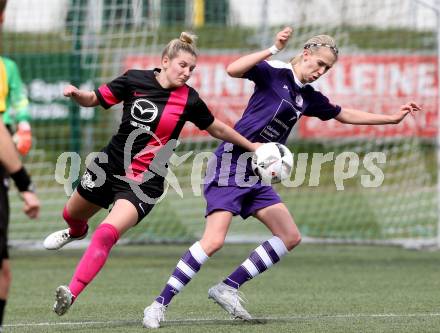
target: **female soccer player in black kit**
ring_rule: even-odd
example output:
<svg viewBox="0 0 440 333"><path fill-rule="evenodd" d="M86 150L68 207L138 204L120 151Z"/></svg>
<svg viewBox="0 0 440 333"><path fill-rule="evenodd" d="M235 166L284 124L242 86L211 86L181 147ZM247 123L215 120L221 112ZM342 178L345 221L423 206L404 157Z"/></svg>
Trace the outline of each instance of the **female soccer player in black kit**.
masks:
<svg viewBox="0 0 440 333"><path fill-rule="evenodd" d="M94 232L90 243L78 265L68 286L59 286L56 290L56 301L53 308L54 312L60 316L64 314L83 290L94 278L106 262L110 251L121 235L140 221L150 212L154 205L154 198L159 198L163 192L167 158L174 147L172 143L177 139L185 121L192 121L200 130L205 130L212 136L240 146L249 151L254 151L260 144L250 142L231 128L220 121L215 119L197 92L186 84L196 66L197 56L194 43L194 36L184 32L179 39L172 40L162 52L161 67L153 70L129 70L123 75L93 91L82 91L71 85L65 87L64 96L70 97L80 105L88 107L100 105L106 108L123 101L122 121L118 131L112 138L110 142L87 168L77 188L64 207L63 217L70 228L52 233L44 240L44 245L47 249L56 250L74 240L84 239L88 231L87 221L99 210L113 204L111 211Z"/></svg>

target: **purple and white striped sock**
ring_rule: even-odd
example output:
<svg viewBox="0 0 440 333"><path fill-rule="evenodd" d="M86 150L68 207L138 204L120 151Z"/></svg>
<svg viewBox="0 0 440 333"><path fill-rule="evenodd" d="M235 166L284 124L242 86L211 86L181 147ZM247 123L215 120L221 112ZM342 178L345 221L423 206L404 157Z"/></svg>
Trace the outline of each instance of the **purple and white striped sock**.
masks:
<svg viewBox="0 0 440 333"><path fill-rule="evenodd" d="M156 301L164 305L168 305L173 297L182 290L185 285L188 284L195 274L199 271L201 267L207 260L209 258L201 246L199 242L195 242L181 258L160 295L156 299Z"/></svg>
<svg viewBox="0 0 440 333"><path fill-rule="evenodd" d="M288 251L282 240L276 236L274 236L256 248L244 262L222 282L236 289L238 289L242 284L265 271L279 261L281 257L288 253Z"/></svg>

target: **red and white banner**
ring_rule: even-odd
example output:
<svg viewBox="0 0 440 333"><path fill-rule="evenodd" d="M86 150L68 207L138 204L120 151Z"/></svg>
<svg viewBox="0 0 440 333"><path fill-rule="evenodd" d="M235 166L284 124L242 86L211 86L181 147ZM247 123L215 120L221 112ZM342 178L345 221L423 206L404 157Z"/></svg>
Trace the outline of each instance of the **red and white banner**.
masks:
<svg viewBox="0 0 440 333"><path fill-rule="evenodd" d="M303 117L296 126L300 136L310 138L338 137L401 136L415 136L432 137L436 135L439 86L437 72L437 60L435 56L381 55L368 55L362 56L353 55L341 57L335 66L323 77L318 82L321 91L330 98L331 102L349 108L355 108L375 113L390 114L399 111L399 106L409 101L414 101L422 105L424 111L414 117L410 116L397 125L375 126L357 126L342 124L334 120L324 122L316 118ZM241 55L201 55L189 84L198 91L216 117L232 126L241 116L253 91L253 83L248 80L230 78L226 72L227 65ZM152 69L160 64L160 56L132 55L124 58L124 68ZM190 123L183 130L181 137L201 137L207 135L197 129Z"/></svg>

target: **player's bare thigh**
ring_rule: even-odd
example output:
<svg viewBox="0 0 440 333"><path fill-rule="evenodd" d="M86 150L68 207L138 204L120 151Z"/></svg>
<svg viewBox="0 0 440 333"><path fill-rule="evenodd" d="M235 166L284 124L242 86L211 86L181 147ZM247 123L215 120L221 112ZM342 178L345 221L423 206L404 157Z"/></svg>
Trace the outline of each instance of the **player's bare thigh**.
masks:
<svg viewBox="0 0 440 333"><path fill-rule="evenodd" d="M105 223L113 225L117 230L120 236L133 226L138 222L138 214L137 210L133 204L129 201L125 199L117 199L110 212L101 224Z"/></svg>
<svg viewBox="0 0 440 333"><path fill-rule="evenodd" d="M99 206L90 202L84 198L75 190L74 192L67 202L66 207L69 214L73 219L87 220L90 218L102 208Z"/></svg>
<svg viewBox="0 0 440 333"><path fill-rule="evenodd" d="M210 256L220 249L223 245L230 225L231 223L233 214L228 211L219 210L213 212L207 216L205 228L203 235L200 241L201 246L207 255Z"/></svg>
<svg viewBox="0 0 440 333"><path fill-rule="evenodd" d="M299 230L296 225L292 216L285 205L284 203L279 203L257 210L254 216L264 224L271 231L273 235L279 237L284 243L286 247L289 251L299 244L301 240L301 236Z"/></svg>

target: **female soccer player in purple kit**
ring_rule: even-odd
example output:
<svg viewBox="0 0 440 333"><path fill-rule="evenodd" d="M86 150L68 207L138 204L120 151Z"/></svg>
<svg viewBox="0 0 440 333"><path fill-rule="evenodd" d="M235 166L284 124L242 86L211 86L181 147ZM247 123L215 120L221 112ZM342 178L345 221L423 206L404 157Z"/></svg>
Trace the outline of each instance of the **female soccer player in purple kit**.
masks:
<svg viewBox="0 0 440 333"><path fill-rule="evenodd" d="M207 202L205 230L201 239L191 246L181 258L162 292L149 307L145 308L143 323L145 327L154 328L160 327L166 309L172 298L191 280L208 258L222 247L233 216L240 215L245 219L252 215L264 224L271 232L273 236L255 249L248 258L220 283L209 289L208 296L234 317L249 321L252 318L242 305L238 290L243 284L269 268L300 243L301 238L300 233L291 215L279 196L272 187L260 183L250 186L240 186L238 179L243 182L244 178L237 166L243 170L239 157L245 151L239 147L223 142L214 153L216 157L208 168L204 194ZM300 54L287 63L279 61L267 61L266 59L282 50L292 34L292 29L288 26L276 35L275 44L270 48L241 57L228 66L227 71L230 76L238 78L246 78L255 82L255 90L242 117L235 126L236 130L251 141L258 142L278 142L284 144L292 128L301 116L317 117L324 121L334 118L342 123L371 125L396 124L403 120L409 113L420 110L419 106L412 102L402 105L399 111L391 115L380 115L334 105L322 94L309 85L328 71L338 59L338 51L335 42L330 36L324 35L315 36L306 42ZM222 157L224 153L232 154L229 173L225 174L222 170ZM252 175L252 170L247 166L246 175Z"/></svg>
<svg viewBox="0 0 440 333"><path fill-rule="evenodd" d="M162 196L166 171L166 163L176 145L168 145L176 140L186 121L191 121L199 128L222 140L226 140L253 152L260 144L250 142L230 127L215 119L197 92L186 84L196 65L197 57L193 35L182 33L179 39L172 40L165 48L162 54L161 67L153 70L129 70L123 75L93 91L84 91L70 85L65 88L64 95L71 98L82 106L95 106L100 105L106 108L123 101L122 120L118 131L96 159L87 168L77 188L64 207L63 216L69 228L52 233L44 241L45 249L56 250L72 241L84 238L88 231L88 220L101 209L113 204L111 211L93 233L90 243L76 269L69 285L57 287L56 300L53 309L59 316L65 314L77 297L96 276L105 263L112 248L122 234L142 220L153 208L156 199Z"/></svg>

